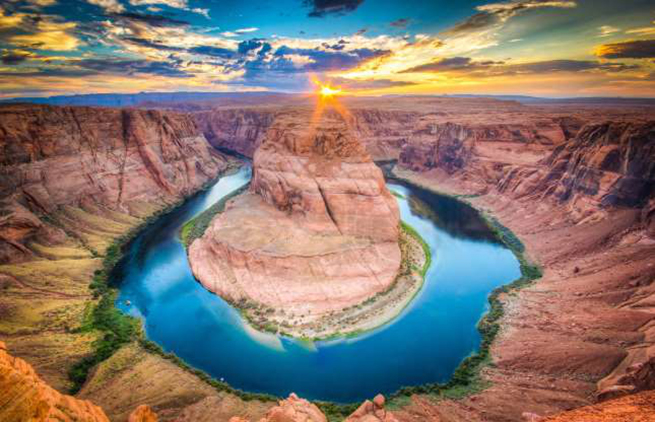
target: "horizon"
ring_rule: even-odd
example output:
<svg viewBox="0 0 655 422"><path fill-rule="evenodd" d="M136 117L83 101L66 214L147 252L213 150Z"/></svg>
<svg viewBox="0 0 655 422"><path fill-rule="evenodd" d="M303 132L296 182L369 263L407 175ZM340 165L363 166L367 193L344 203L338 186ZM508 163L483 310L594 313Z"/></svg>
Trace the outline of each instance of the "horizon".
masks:
<svg viewBox="0 0 655 422"><path fill-rule="evenodd" d="M452 4L442 0L427 3L417 0L375 2L371 0L285 0L271 4L263 0L240 2L229 0L220 4L198 0L10 0L0 6L0 99L101 94L128 95L143 92L199 92L218 93L259 92L300 94L315 91L315 80L341 87L345 94L370 96L391 95L418 95L527 96L552 99L597 97L616 98L655 98L655 8L647 1L535 0L487 1L469 0Z"/></svg>

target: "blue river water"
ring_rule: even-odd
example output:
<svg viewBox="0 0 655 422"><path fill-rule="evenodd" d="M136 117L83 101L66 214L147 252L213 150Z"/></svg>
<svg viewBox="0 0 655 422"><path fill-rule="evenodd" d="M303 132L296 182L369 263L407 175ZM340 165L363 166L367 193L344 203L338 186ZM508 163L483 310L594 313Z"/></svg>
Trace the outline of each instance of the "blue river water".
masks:
<svg viewBox="0 0 655 422"><path fill-rule="evenodd" d="M390 180L388 188L403 197L398 199L402 219L416 229L429 244L433 257L423 289L401 315L383 327L354 338L312 343L257 332L244 322L238 312L219 297L205 290L192 276L184 248L179 239L179 230L184 223L229 193L247 183L251 177L250 168L244 166L236 173L222 178L209 189L196 195L174 211L161 217L141 233L129 246L119 271L113 278L121 286L117 305L122 311L142 319L148 338L195 367L242 390L286 396L293 391L306 399L353 402L372 397L378 393L390 393L403 386L446 381L464 357L475 351L481 342L476 324L487 308L487 297L494 288L512 281L520 276L519 264L514 254L495 239L474 209L462 202Z"/></svg>

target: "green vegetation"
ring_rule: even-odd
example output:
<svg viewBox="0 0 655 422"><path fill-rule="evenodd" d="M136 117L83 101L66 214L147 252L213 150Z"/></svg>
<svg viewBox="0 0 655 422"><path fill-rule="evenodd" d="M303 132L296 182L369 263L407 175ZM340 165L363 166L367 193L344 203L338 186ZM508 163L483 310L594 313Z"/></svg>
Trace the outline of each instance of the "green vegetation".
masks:
<svg viewBox="0 0 655 422"><path fill-rule="evenodd" d="M210 224L215 215L223 212L228 201L233 198L244 192L249 188L249 184L246 185L230 193L196 217L190 220L183 225L180 232L180 237L183 244L187 247L196 239L202 236Z"/></svg>
<svg viewBox="0 0 655 422"><path fill-rule="evenodd" d="M415 229L411 226L405 222L401 221L401 226L407 233L413 237L420 243L425 255L425 261L423 267L419 271L424 278L431 264L432 258L431 251L428 244L425 241Z"/></svg>
<svg viewBox="0 0 655 422"><path fill-rule="evenodd" d="M142 221L138 226L133 227L125 234L116 238L106 249L101 269L95 271L89 287L93 294L93 298L97 300L86 314L85 321L75 332L97 332L101 335L92 345L93 353L73 365L69 371L68 376L72 382L71 393L77 393L81 388L86 380L91 369L96 365L110 357L123 346L135 340L140 339L143 335L139 320L123 313L114 306L118 293L117 287L112 286L111 275L123 256L124 250L131 240L160 217L184 203L187 199L183 199L177 203L161 209ZM208 189L217 180L215 179L206 183L199 191ZM99 255L96 251L92 250L94 257Z"/></svg>
<svg viewBox="0 0 655 422"><path fill-rule="evenodd" d="M81 327L76 330L80 332L90 332L96 330L103 334L92 344L93 353L72 366L68 374L73 384L71 388L72 393L78 392L86 380L92 367L112 356L119 348L133 340L140 331L140 326L138 320L124 314L114 306L117 295L117 289L110 287L109 280L109 275L121 256L121 245L127 242L128 237L121 237L107 249L103 264L103 269L95 271L93 279L89 286L93 292L94 298L100 299L86 316L85 320Z"/></svg>
<svg viewBox="0 0 655 422"><path fill-rule="evenodd" d="M279 399L271 395L245 392L231 387L226 382L217 380L200 370L193 368L174 354L165 352L156 344L146 339L137 319L125 315L114 306L118 291L111 285L109 276L120 260L125 245L152 221L169 211L171 207L148 218L142 225L119 238L107 249L103 262L103 268L95 272L90 287L98 301L90 311L80 331L98 330L102 335L94 344L94 353L74 365L69 374L74 384L73 393L79 391L92 367L112 356L119 348L133 341L137 341L143 349L150 353L156 354L195 375L218 391L233 394L244 400L273 401ZM542 276L541 269L527 260L524 255L525 246L510 230L491 217L483 216L491 229L515 254L519 260L522 276L510 284L495 289L489 296L489 310L477 325L482 337L480 350L464 359L447 383L433 383L402 388L388 397L388 409L404 407L409 403L409 397L414 394L428 394L438 399L459 399L483 390L490 385L480 377L480 370L491 363L490 347L500 330L500 320L505 312L499 295L521 289ZM189 245L192 240L202 235L215 215L223 211L227 200L245 191L247 185L235 191L183 226L181 230L181 237L184 244ZM330 421L340 421L356 410L359 403L341 404L329 402L315 402ZM429 247L414 228L403 222L401 227L420 242L426 255L426 261L420 272L424 277L432 261ZM256 307L256 304L240 304L246 308Z"/></svg>

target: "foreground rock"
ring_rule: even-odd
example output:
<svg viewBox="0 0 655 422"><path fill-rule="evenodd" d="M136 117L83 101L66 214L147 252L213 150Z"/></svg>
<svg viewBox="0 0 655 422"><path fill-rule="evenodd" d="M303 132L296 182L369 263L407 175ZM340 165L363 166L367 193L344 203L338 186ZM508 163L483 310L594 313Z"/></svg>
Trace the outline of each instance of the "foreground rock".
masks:
<svg viewBox="0 0 655 422"><path fill-rule="evenodd" d="M70 396L61 394L42 381L31 366L22 359L13 357L8 354L4 343L0 341L0 420L16 422L27 421L33 422L50 421L72 422L76 421L95 422L110 422L101 408L86 400L80 400ZM141 405L130 415L129 422L157 422L157 417L148 406Z"/></svg>
<svg viewBox="0 0 655 422"><path fill-rule="evenodd" d="M206 288L245 308L262 307L266 313L282 309L287 317L283 326L288 328L358 304L388 288L393 282L400 266L399 231L399 211L395 200L386 188L383 176L363 147L350 133L345 122L336 115L328 114L308 129L311 115L302 111L287 113L272 126L254 158L254 173L250 191L230 202L225 212L216 217L202 238L192 242L189 253L192 271Z"/></svg>

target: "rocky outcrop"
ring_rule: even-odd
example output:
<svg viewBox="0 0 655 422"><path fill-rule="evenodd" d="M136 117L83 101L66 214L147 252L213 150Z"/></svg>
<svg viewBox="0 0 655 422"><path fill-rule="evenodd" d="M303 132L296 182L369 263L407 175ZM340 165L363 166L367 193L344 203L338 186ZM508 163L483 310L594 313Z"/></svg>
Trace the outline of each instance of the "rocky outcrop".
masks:
<svg viewBox="0 0 655 422"><path fill-rule="evenodd" d="M398 422L398 419L390 412L386 411L384 407L385 403L385 399L383 395L378 395L372 400L374 401L367 400L352 414L344 422Z"/></svg>
<svg viewBox="0 0 655 422"><path fill-rule="evenodd" d="M561 201L586 202L588 207L606 207L610 206L633 207L643 207L655 194L655 120L647 123L609 123L585 126L574 139L558 147L542 164L548 169L540 188Z"/></svg>
<svg viewBox="0 0 655 422"><path fill-rule="evenodd" d="M61 394L42 381L31 366L22 359L13 357L8 354L4 343L0 341L0 420L7 421L49 421L54 420L66 422L80 421L97 422L109 422L109 420L99 407L86 400L79 400L71 396Z"/></svg>
<svg viewBox="0 0 655 422"><path fill-rule="evenodd" d="M266 138L254 157L254 173L250 192L230 202L225 212L216 217L204 235L190 246L189 256L193 272L205 287L234 302L252 301L276 309L282 309L299 319L315 318L360 303L388 287L394 280L400 264L399 235L399 214L396 202L386 188L383 176L358 140L349 132L345 122L331 113L309 126L311 115L301 110L286 113L269 130Z"/></svg>
<svg viewBox="0 0 655 422"><path fill-rule="evenodd" d="M46 244L56 243L65 237L61 224L52 224L53 214L65 207L81 208L94 214L117 211L134 216L143 216L145 203L150 211L174 202L191 193L215 177L226 163L208 144L191 119L184 115L166 112L128 109L112 109L23 105L12 105L0 107L0 160L2 164L0 182L1 211L0 216L0 262L20 261L31 258L30 242L36 240Z"/></svg>
<svg viewBox="0 0 655 422"><path fill-rule="evenodd" d="M195 112L193 116L200 130L211 144L217 148L222 148L237 152L248 157L252 157L264 138L266 133L279 111L274 109L240 108L238 109L217 109Z"/></svg>
<svg viewBox="0 0 655 422"><path fill-rule="evenodd" d="M130 414L128 418L128 422L157 422L158 420L157 414L147 405L140 405Z"/></svg>
<svg viewBox="0 0 655 422"><path fill-rule="evenodd" d="M532 422L623 422L650 422L655 420L655 391L649 391L608 401L603 403L581 407L577 409L567 411L551 417L540 417L535 415L529 419L526 416L525 420Z"/></svg>
<svg viewBox="0 0 655 422"><path fill-rule="evenodd" d="M270 409L267 413L265 417L260 420L260 422L327 422L327 419L317 406L301 398L292 393L287 399L279 401L278 405Z"/></svg>

